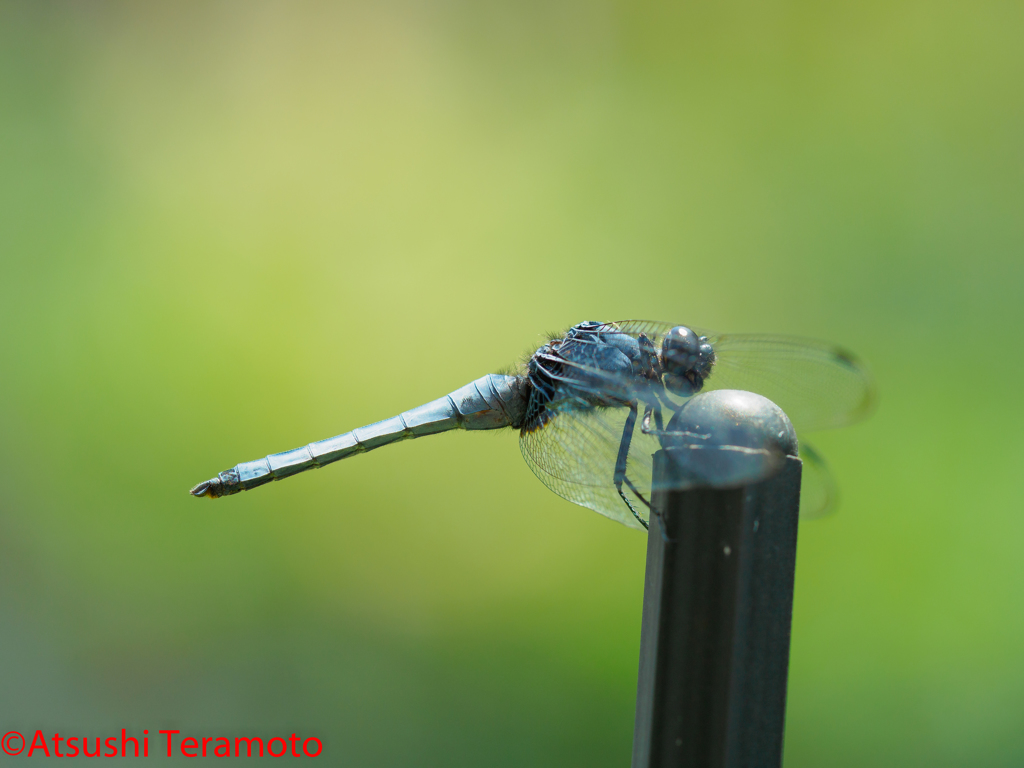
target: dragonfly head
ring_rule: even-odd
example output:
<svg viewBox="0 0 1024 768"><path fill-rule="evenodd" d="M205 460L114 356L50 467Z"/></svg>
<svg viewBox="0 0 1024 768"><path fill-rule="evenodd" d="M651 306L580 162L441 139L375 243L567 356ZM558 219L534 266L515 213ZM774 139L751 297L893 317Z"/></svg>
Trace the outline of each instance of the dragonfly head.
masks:
<svg viewBox="0 0 1024 768"><path fill-rule="evenodd" d="M664 374L663 383L672 394L687 397L700 392L706 379L710 374L716 358L713 348L706 337L697 335L693 330L684 326L676 326L666 334L662 342L661 363Z"/></svg>

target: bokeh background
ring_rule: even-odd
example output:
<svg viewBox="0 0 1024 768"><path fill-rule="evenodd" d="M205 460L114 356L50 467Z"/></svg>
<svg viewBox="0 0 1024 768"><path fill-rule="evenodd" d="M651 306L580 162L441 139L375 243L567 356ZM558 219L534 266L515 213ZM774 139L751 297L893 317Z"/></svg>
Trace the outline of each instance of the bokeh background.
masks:
<svg viewBox="0 0 1024 768"><path fill-rule="evenodd" d="M218 503L189 498L188 487L233 464L336 434L432 399L537 347L541 334L586 319L661 318L727 331L783 332L828 338L855 350L874 367L882 401L869 423L818 438L844 493L840 513L801 527L785 760L787 766L1018 766L1024 763L1024 512L1021 504L1024 241L1024 5L1013 2L690 3L610 2L29 2L0 3L0 727L92 736L171 727L198 735L318 735L328 764L362 766L628 766L631 749L646 538L557 498L531 476L513 434L456 434L409 442Z"/></svg>

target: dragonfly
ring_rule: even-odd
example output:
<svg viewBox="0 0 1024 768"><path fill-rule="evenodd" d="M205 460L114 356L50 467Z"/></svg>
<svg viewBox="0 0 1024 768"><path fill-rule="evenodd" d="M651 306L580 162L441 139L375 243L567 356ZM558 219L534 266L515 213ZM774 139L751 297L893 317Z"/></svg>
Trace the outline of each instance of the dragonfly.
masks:
<svg viewBox="0 0 1024 768"><path fill-rule="evenodd" d="M547 342L507 372L487 374L438 399L382 421L337 436L235 466L191 488L192 496L216 498L241 492L393 443L457 429L471 430L516 429L525 462L549 489L567 500L634 528L648 528L653 493L661 488L654 480L654 456L659 450L684 444L691 448L738 449L723 438L679 428L680 418L702 393L734 389L763 396L783 410L798 434L847 426L868 416L875 401L875 388L868 368L849 352L823 341L768 334L719 334L680 324L632 320L617 322L586 321L547 338ZM835 507L835 486L822 457L800 437L799 455L805 464L801 516L817 516ZM719 487L763 480L779 463L764 451L763 460L748 461L749 469L725 478L716 475L714 462L703 461L663 482L677 485Z"/></svg>

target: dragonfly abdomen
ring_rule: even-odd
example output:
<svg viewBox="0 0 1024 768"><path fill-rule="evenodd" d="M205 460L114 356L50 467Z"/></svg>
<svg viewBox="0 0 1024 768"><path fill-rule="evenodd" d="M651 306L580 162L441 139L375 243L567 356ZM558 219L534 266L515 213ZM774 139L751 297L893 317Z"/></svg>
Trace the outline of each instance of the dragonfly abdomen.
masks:
<svg viewBox="0 0 1024 768"><path fill-rule="evenodd" d="M221 497L257 487L273 480L281 479L395 442L457 429L481 430L520 425L525 415L528 386L523 378L496 374L488 374L443 397L386 420L362 427L347 433L298 448L240 464L191 489L194 496Z"/></svg>

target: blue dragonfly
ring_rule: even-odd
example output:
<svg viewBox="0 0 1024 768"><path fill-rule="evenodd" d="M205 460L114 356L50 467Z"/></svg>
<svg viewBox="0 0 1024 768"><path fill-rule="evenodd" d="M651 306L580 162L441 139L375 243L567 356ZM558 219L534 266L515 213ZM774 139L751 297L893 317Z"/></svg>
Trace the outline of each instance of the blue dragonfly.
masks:
<svg viewBox="0 0 1024 768"><path fill-rule="evenodd" d="M853 355L831 344L807 339L763 334L717 334L678 324L636 320L619 322L584 322L552 337L510 373L488 374L440 398L388 419L296 449L241 463L190 489L193 496L216 498L238 493L398 441L454 430L517 429L524 458L540 480L559 496L631 527L647 529L653 490L653 455L663 448L680 446L717 451L741 450L753 455L738 475L733 462L728 474L716 469L722 463L699 461L671 482L691 486L725 487L762 480L781 464L770 449L754 451L730 443L727 435L701 434L675 427L688 404L702 391L738 390L760 394L781 407L799 435L855 423L870 414L876 396L869 371ZM801 438L800 453L805 469L800 514L815 517L835 506L836 490L822 458ZM702 451L683 451L684 455L697 456Z"/></svg>

